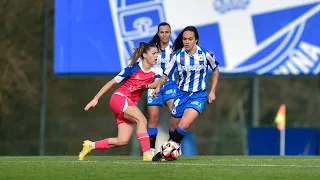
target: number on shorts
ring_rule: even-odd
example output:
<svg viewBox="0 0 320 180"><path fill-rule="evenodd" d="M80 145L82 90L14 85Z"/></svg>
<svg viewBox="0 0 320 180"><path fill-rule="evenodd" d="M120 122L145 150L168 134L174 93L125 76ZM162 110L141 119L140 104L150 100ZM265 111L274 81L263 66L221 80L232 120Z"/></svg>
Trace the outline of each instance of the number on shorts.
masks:
<svg viewBox="0 0 320 180"><path fill-rule="evenodd" d="M176 99L174 102L174 107L177 107L179 103L180 99Z"/></svg>

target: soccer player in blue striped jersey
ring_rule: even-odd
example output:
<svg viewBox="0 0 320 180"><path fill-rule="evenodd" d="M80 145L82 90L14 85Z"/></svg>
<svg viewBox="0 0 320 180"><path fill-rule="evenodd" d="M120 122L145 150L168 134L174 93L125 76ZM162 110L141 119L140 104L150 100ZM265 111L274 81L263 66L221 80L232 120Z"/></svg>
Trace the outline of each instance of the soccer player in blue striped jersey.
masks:
<svg viewBox="0 0 320 180"><path fill-rule="evenodd" d="M173 100L175 96L177 87L177 83L175 77L175 73L172 73L171 76L168 76L168 79L165 84L161 87L157 97L152 96L154 89L149 89L147 95L147 104L149 116L148 127L148 131L150 138L150 150L154 153L155 149L155 145L158 132L158 123L160 106L164 104L168 107L170 113L172 110L172 106ZM148 43L156 44L159 50L157 62L155 66L162 69L164 71L169 64L170 59L172 52L172 44L170 41L171 32L171 28L169 24L165 22L163 22L158 25L158 32L154 36Z"/></svg>
<svg viewBox="0 0 320 180"><path fill-rule="evenodd" d="M152 94L156 97L159 92L161 87L174 72L177 68L179 76L177 92L174 100L171 114L170 139L180 144L183 138L187 134L189 126L190 126L202 111L206 102L210 103L216 99L215 93L218 82L219 76L218 62L213 53L209 50L198 46L199 36L197 29L193 26L187 26L178 36L173 45L173 50L174 52L169 64L160 80L158 85ZM207 94L208 67L212 68L212 86ZM154 156L153 161L160 161L162 158L160 153Z"/></svg>

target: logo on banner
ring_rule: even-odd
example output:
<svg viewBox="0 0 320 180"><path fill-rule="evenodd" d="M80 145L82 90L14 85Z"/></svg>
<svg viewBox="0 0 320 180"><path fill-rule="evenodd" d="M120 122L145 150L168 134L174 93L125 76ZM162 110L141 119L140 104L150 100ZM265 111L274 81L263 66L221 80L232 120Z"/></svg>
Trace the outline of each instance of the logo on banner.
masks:
<svg viewBox="0 0 320 180"><path fill-rule="evenodd" d="M157 27L159 23L165 21L171 24L172 30L172 42L178 33L185 27L189 25L193 25L197 27L200 33L200 45L213 51L219 63L221 73L271 74L320 74L320 40L317 35L320 30L319 24L320 18L320 4L318 0L282 0L286 3L270 3L270 0L206 0L196 3L192 0L185 0L155 1L145 0L138 1L130 0L123 1L109 0L112 11L113 22L116 30L117 43L119 51L120 61L123 68L127 65L127 60L131 54L131 49L137 46L136 42L143 41L149 41L157 31ZM206 18L198 18L185 13L183 19L176 15L177 6L181 9L197 9L197 16Z"/></svg>

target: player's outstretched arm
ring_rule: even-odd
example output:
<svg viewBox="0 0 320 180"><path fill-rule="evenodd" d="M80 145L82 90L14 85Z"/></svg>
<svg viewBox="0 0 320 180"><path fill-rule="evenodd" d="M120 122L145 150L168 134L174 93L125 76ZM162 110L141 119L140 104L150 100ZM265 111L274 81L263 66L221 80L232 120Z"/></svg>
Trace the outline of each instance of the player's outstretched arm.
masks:
<svg viewBox="0 0 320 180"><path fill-rule="evenodd" d="M218 83L219 75L219 70L218 66L214 68L212 74L212 86L210 90L208 99L208 103L210 103L215 100L216 96L215 95L216 88Z"/></svg>
<svg viewBox="0 0 320 180"><path fill-rule="evenodd" d="M104 85L96 95L96 96L93 98L98 99L105 93L110 90L110 89L113 85L117 84L116 80L114 79L111 80Z"/></svg>
<svg viewBox="0 0 320 180"><path fill-rule="evenodd" d="M100 97L110 89L113 85L117 83L115 79L113 79L111 80L104 85L92 100L85 106L84 110L86 110L86 111L90 109L91 107L95 107L97 104Z"/></svg>
<svg viewBox="0 0 320 180"><path fill-rule="evenodd" d="M156 88L160 89L167 81L168 80L168 76L165 74L163 74L159 80L157 84Z"/></svg>

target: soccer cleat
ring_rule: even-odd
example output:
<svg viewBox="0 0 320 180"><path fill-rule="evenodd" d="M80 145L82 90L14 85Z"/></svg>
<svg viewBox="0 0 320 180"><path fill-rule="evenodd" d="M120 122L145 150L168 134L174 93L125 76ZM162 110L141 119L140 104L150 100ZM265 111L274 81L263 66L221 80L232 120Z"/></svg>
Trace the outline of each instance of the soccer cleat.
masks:
<svg viewBox="0 0 320 180"><path fill-rule="evenodd" d="M152 159L152 161L162 161L163 158L160 152L158 152Z"/></svg>
<svg viewBox="0 0 320 180"><path fill-rule="evenodd" d="M143 161L152 161L153 155L151 151L144 153L143 156Z"/></svg>
<svg viewBox="0 0 320 180"><path fill-rule="evenodd" d="M79 160L84 160L86 155L93 149L92 144L92 142L88 140L85 140L83 144L83 148L81 152L79 154Z"/></svg>

